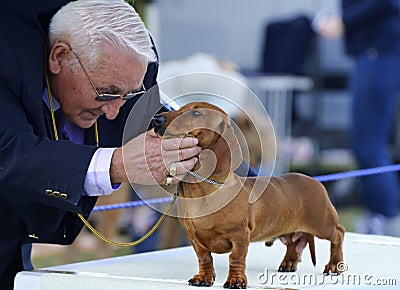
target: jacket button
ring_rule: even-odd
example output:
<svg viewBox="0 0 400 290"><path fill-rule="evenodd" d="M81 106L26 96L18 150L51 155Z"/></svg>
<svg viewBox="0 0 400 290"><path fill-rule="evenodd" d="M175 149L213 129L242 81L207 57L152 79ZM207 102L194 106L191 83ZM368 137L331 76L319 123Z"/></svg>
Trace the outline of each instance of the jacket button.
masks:
<svg viewBox="0 0 400 290"><path fill-rule="evenodd" d="M36 234L29 234L28 237L33 239L37 239L35 240L39 239L38 235L37 237Z"/></svg>
<svg viewBox="0 0 400 290"><path fill-rule="evenodd" d="M54 191L53 193L54 197L59 198L60 198L60 194L61 195L59 191Z"/></svg>
<svg viewBox="0 0 400 290"><path fill-rule="evenodd" d="M53 195L53 191L50 189L48 189L45 191L46 195L51 196Z"/></svg>
<svg viewBox="0 0 400 290"><path fill-rule="evenodd" d="M68 195L65 193L61 193L60 196L60 198L65 200L68 199Z"/></svg>

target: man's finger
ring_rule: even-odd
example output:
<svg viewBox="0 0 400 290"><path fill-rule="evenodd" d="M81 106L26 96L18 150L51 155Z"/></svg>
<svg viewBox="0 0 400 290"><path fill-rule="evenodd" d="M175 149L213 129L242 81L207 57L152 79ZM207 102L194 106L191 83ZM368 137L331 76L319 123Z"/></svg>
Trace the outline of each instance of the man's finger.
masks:
<svg viewBox="0 0 400 290"><path fill-rule="evenodd" d="M192 158L181 162L180 165L182 166L184 173L185 173L190 170L193 169L193 168L196 164L198 162L198 158Z"/></svg>
<svg viewBox="0 0 400 290"><path fill-rule="evenodd" d="M189 137L185 137L187 138L171 138L163 139L162 142L162 148L167 151L180 149L193 147L197 145L198 144L198 140L195 138Z"/></svg>
<svg viewBox="0 0 400 290"><path fill-rule="evenodd" d="M197 138L191 137L185 137L179 138L181 137L178 137L174 138L163 138L162 141L162 148L165 150L174 150L191 147L195 146L199 143L198 142ZM160 136L155 133L154 129L152 129L147 132L148 136L155 138L161 138Z"/></svg>
<svg viewBox="0 0 400 290"><path fill-rule="evenodd" d="M174 161L176 161L175 162L184 160L195 157L196 156L202 151L201 147L195 146L197 147L183 148L184 149L165 151L162 156L162 157L167 166Z"/></svg>
<svg viewBox="0 0 400 290"><path fill-rule="evenodd" d="M192 169L198 161L198 158L195 157L195 158L188 159L184 161L178 162L174 162L170 164L168 168L167 168L170 175L175 176L182 175L186 175L186 173L187 171ZM175 170L175 174L174 175L171 171L171 169L173 169ZM174 164L174 166L171 165Z"/></svg>

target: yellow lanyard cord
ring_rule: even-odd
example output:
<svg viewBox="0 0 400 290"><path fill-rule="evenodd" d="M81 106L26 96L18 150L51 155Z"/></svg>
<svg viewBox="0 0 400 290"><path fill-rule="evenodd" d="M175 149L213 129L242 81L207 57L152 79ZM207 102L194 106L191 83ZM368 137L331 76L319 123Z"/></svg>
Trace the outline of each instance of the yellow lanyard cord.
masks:
<svg viewBox="0 0 400 290"><path fill-rule="evenodd" d="M176 200L177 196L178 189L176 189L176 193L174 194L173 199L166 210L151 229L144 235L140 238L135 241L128 243L117 242L109 239L107 238L96 230L81 214L78 214L78 215L82 221L91 232L97 236L97 237L106 242L120 247L124 247L135 246L144 241L148 238L156 231L163 221L173 205Z"/></svg>
<svg viewBox="0 0 400 290"><path fill-rule="evenodd" d="M151 229L144 235L140 238L135 241L127 243L120 242L114 241L106 237L100 233L84 218L82 214L79 213L77 214L86 227L96 236L107 243L115 245L121 247L126 247L135 246L144 241L152 235L159 227L172 207L176 200L178 193L178 186L176 189L173 199L166 210ZM59 140L56 122L54 114L53 103L52 95L50 90L50 86L47 74L47 69L45 75L46 79L47 91L49 102L53 129L56 142ZM94 125L96 146L99 147L99 136L98 131L97 120Z"/></svg>

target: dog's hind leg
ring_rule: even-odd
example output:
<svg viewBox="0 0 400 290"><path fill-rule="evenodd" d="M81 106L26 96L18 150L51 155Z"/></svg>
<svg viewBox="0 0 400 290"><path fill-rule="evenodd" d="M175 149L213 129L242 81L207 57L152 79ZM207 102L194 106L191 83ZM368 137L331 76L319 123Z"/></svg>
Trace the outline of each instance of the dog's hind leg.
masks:
<svg viewBox="0 0 400 290"><path fill-rule="evenodd" d="M279 272L293 272L297 270L297 264L301 261L300 256L296 251L296 248L297 242L292 242L292 234L287 234L289 235L285 235L285 237L287 249L285 256L282 261L278 269Z"/></svg>
<svg viewBox="0 0 400 290"><path fill-rule="evenodd" d="M343 263L343 244L345 229L342 225L338 224L336 227L336 230L333 239L331 240L330 259L329 263L326 265L323 273L327 275L332 274L341 274L345 269L345 265L340 265L340 263Z"/></svg>

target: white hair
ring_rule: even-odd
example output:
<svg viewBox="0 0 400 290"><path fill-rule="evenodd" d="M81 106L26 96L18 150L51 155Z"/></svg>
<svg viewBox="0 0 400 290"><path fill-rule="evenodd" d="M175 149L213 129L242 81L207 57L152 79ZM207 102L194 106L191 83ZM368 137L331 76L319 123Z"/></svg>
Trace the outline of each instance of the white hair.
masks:
<svg viewBox="0 0 400 290"><path fill-rule="evenodd" d="M148 32L140 17L133 7L121 0L77 0L69 3L61 8L53 17L50 23L49 30L49 43L50 47L57 41L63 41L68 43L79 56L87 62L89 66L94 67L98 61L104 44L110 44L114 46L118 46L124 52L130 53L134 57L146 58L148 62L156 62L157 58L152 48L152 43Z"/></svg>

